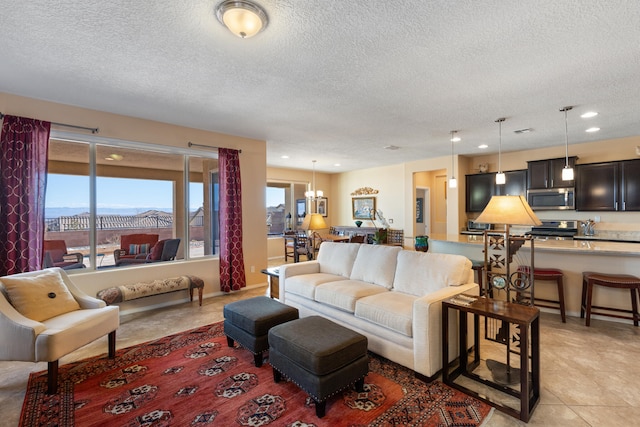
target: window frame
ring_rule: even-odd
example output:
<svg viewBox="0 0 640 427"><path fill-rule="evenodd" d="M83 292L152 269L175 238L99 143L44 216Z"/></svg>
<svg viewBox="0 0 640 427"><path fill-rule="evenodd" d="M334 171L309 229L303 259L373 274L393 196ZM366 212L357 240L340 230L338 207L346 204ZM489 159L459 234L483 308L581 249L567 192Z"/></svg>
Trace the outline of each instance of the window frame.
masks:
<svg viewBox="0 0 640 427"><path fill-rule="evenodd" d="M50 140L84 144L89 144L89 170L88 174L89 182L89 213L90 217L89 244L89 256L90 270L96 270L97 248L97 226L96 222L97 212L97 195L96 190L97 168L97 145L103 145L164 154L179 155L183 157L184 165L182 170L183 176L183 185L186 203L182 206L184 218L190 218L189 193L190 175L189 160L193 157L219 160L217 150L208 151L170 146L145 142L141 142L104 137L93 134L88 135L51 129ZM208 258L217 258L215 242L219 240L219 236L212 235L213 247L213 254L191 257L189 249L184 250L184 261ZM190 240L189 220L184 222L183 234L186 246ZM219 202L213 200L216 196L212 185L210 189L211 193L211 204ZM210 231L219 231L219 227L213 225ZM206 171L201 171L212 175L220 171ZM117 268L125 268L128 266L124 265ZM68 273L75 273L71 269ZM151 266L157 264L147 264Z"/></svg>

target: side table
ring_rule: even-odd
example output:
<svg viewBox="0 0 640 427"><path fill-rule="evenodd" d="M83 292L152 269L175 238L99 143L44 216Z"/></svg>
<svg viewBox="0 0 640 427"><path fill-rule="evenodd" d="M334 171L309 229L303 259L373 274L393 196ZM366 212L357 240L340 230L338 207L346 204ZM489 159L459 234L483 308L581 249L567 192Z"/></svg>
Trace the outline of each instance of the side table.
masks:
<svg viewBox="0 0 640 427"><path fill-rule="evenodd" d="M527 423L539 401L540 392L539 308L470 295L461 295L442 302L442 349L443 365L442 378L444 383L487 403L502 411ZM519 371L519 389L483 377L473 372L480 363L480 345L479 320L480 316L519 325L520 331L520 367L514 368L514 373ZM461 375L520 399L520 410L509 407L476 392L455 382L456 378ZM459 351L458 366L451 369L453 364L449 363L449 310L457 311L459 315ZM473 362L469 364L467 351L468 345L468 314L473 314L474 324L474 339ZM512 339L509 333L506 339Z"/></svg>
<svg viewBox="0 0 640 427"><path fill-rule="evenodd" d="M269 295L271 298L278 299L279 297L279 267L272 267L270 268L262 269L260 272L268 276L267 277L269 288Z"/></svg>

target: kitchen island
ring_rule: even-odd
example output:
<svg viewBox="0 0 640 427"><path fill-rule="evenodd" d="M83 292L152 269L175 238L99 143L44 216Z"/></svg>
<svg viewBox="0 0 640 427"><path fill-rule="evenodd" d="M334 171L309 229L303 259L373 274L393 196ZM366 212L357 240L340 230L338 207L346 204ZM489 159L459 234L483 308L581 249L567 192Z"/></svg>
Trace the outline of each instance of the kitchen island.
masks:
<svg viewBox="0 0 640 427"><path fill-rule="evenodd" d="M579 240L535 240L534 245L534 265L539 268L557 268L564 272L564 286L566 310L566 315L579 317L581 301L582 281L582 272L587 271L615 274L628 274L640 277L640 243ZM483 235L430 235L430 252L461 254L473 260L483 260ZM594 290L594 304L626 309L630 308L629 294L627 290L598 287ZM534 294L540 298L557 299L557 292L554 282L537 282ZM530 246L528 242L515 254L511 268L514 272L517 265L527 263L530 258ZM591 318L632 323L630 320L614 319L608 317L595 316ZM557 310L541 309L545 311L557 312Z"/></svg>

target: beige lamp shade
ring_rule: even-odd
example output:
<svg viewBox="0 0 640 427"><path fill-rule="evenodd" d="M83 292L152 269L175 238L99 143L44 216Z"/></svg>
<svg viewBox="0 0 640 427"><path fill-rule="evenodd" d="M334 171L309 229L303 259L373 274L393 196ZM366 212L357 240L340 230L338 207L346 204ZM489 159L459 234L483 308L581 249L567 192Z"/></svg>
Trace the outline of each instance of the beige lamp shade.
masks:
<svg viewBox="0 0 640 427"><path fill-rule="evenodd" d="M475 223L496 224L521 225L541 225L542 223L535 214L523 196L492 196L486 207L477 219L475 219Z"/></svg>
<svg viewBox="0 0 640 427"><path fill-rule="evenodd" d="M317 213L307 214L305 217L301 226L302 230L315 230L324 229L328 228L328 227L322 215Z"/></svg>

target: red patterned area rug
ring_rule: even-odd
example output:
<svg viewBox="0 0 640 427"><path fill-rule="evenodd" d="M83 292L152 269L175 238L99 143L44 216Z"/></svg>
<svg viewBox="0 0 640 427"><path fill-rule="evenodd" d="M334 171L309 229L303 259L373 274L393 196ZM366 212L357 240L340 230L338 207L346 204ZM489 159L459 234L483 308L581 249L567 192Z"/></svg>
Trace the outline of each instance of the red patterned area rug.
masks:
<svg viewBox="0 0 640 427"><path fill-rule="evenodd" d="M409 426L478 426L486 422L492 411L490 406L436 381L428 384L416 379L413 371L370 353L370 371L365 380L365 392L359 393L348 390L331 397L327 403L325 417L316 418L314 403L295 384L285 381L274 383L271 366L266 362L261 368L254 367L252 354L241 348L228 348L221 322L119 350L115 359L109 359L104 355L60 366L58 394L46 395L46 371L31 374L21 415L20 426L225 426Z"/></svg>

